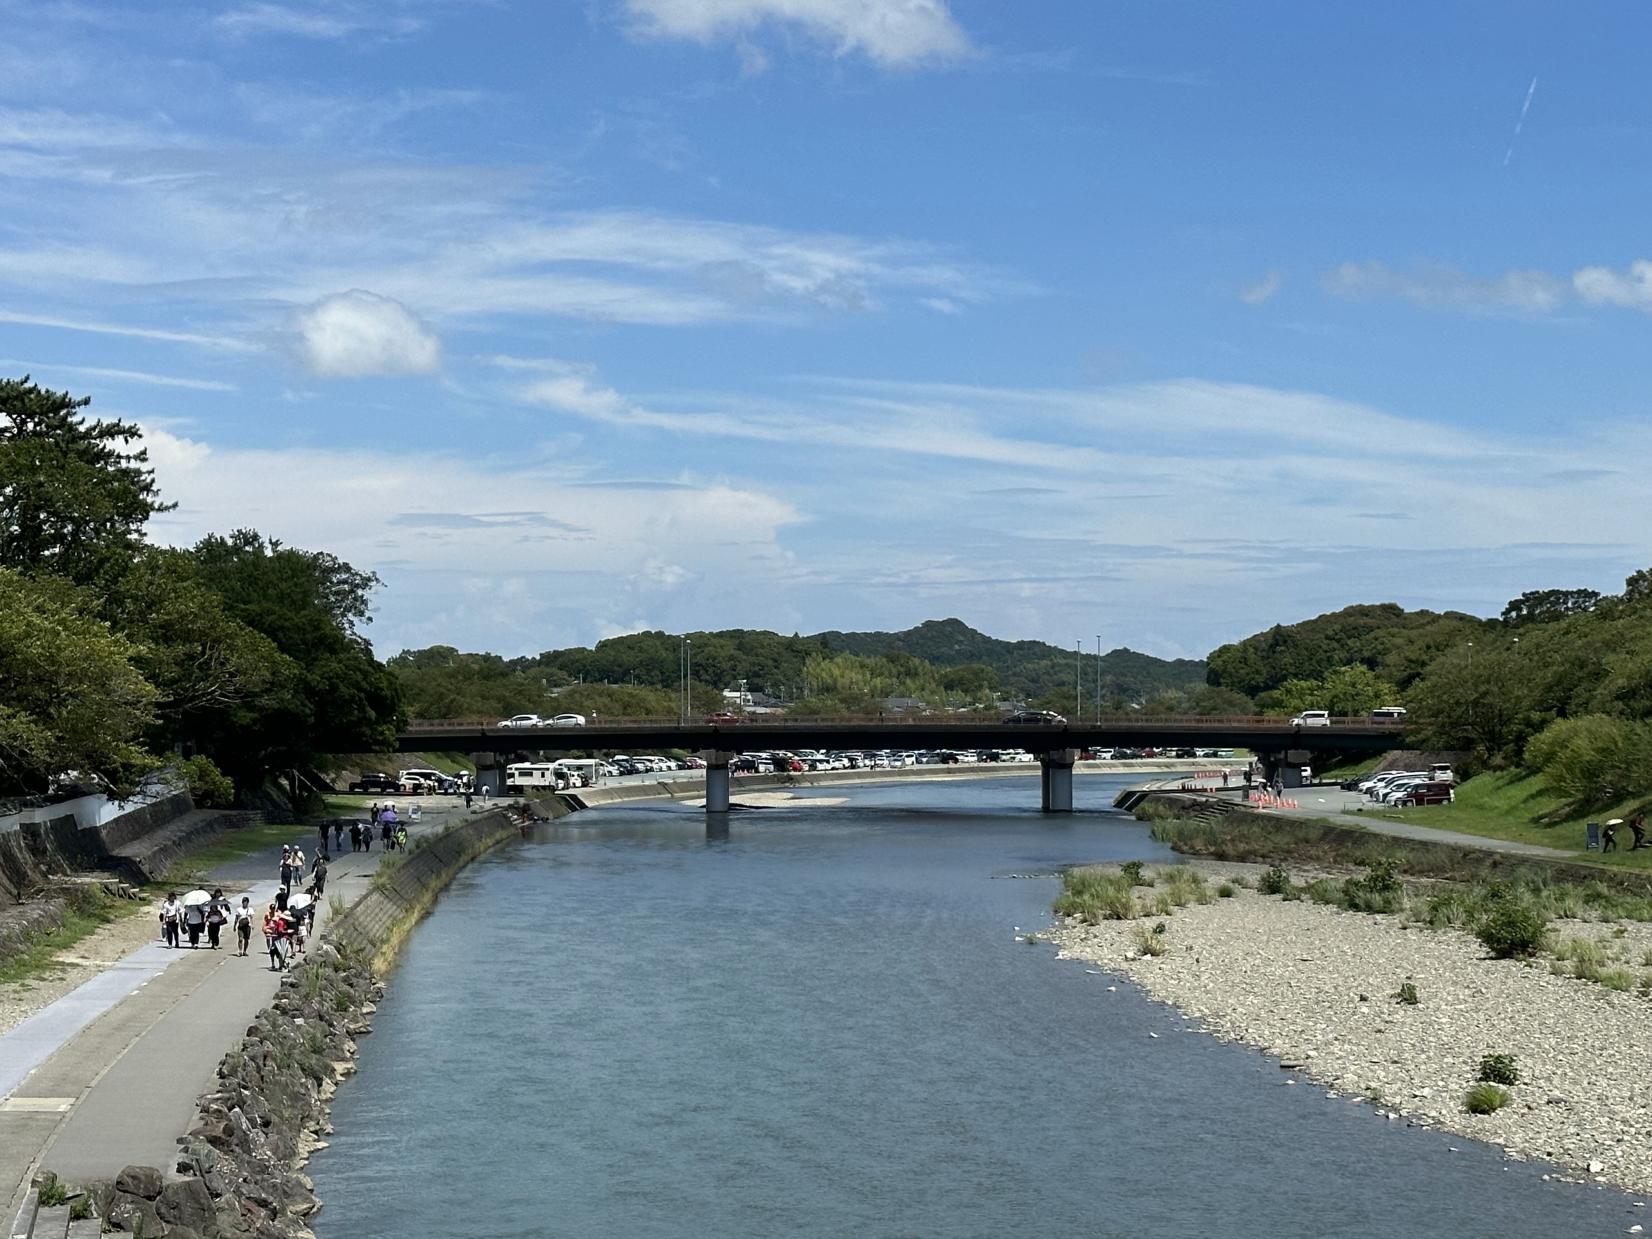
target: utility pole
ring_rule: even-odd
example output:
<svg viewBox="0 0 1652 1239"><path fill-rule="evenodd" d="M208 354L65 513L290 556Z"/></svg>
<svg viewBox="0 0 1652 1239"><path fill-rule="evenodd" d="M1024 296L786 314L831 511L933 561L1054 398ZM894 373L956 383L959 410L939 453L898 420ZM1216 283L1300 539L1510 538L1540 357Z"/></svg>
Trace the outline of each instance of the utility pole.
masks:
<svg viewBox="0 0 1652 1239"><path fill-rule="evenodd" d="M686 700L685 725L688 716L692 711L692 640L685 637L687 674L686 681Z"/></svg>
<svg viewBox="0 0 1652 1239"><path fill-rule="evenodd" d="M1095 699L1095 715L1096 723L1099 727L1101 720L1102 686L1102 662L1101 637L1098 633L1096 637L1097 676L1097 685Z"/></svg>
<svg viewBox="0 0 1652 1239"><path fill-rule="evenodd" d="M1081 724L1083 719L1082 704L1082 640L1075 641L1076 666L1075 685L1075 704L1074 717Z"/></svg>

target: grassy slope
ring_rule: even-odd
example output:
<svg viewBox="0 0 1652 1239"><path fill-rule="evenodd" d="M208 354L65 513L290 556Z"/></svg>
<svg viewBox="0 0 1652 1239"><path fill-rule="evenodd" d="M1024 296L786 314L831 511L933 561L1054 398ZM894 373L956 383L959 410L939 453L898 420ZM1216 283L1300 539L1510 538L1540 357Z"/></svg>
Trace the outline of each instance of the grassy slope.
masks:
<svg viewBox="0 0 1652 1239"><path fill-rule="evenodd" d="M1459 786L1454 804L1401 810L1365 811L1369 814L1463 833L1518 841L1583 852L1586 822L1630 817L1634 811L1652 808L1642 796L1608 807L1579 813L1562 798L1546 790L1538 776L1521 771L1479 775ZM1619 851L1603 855L1588 852L1591 859L1638 868L1652 868L1652 848L1630 853L1631 836L1626 829L1619 829Z"/></svg>
<svg viewBox="0 0 1652 1239"><path fill-rule="evenodd" d="M298 843L308 850L314 843L316 836L314 827L301 824L263 824L224 831L193 849L168 870L164 882L155 884L155 888L199 885L202 878L216 867L283 843Z"/></svg>

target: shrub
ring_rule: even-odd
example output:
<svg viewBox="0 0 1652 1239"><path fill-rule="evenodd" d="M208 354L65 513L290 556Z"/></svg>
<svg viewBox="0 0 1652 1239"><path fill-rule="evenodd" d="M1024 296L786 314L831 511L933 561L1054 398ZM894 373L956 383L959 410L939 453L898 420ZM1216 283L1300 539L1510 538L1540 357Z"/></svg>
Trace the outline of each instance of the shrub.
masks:
<svg viewBox="0 0 1652 1239"><path fill-rule="evenodd" d="M1480 1115L1491 1114L1509 1104L1511 1097L1507 1090L1497 1084L1483 1082L1475 1085L1468 1090L1464 1100L1464 1107L1470 1113Z"/></svg>
<svg viewBox="0 0 1652 1239"><path fill-rule="evenodd" d="M1345 906L1344 892L1336 883L1324 878L1319 878L1298 889L1301 896L1315 903L1337 906Z"/></svg>
<svg viewBox="0 0 1652 1239"><path fill-rule="evenodd" d="M1568 960L1587 965L1600 966L1606 962L1607 954L1600 944L1591 940L1579 938L1567 938L1555 945L1553 952L1557 959Z"/></svg>
<svg viewBox="0 0 1652 1239"><path fill-rule="evenodd" d="M1152 881L1145 878L1143 862L1137 860L1133 860L1120 865L1120 873L1132 887L1147 885L1153 885Z"/></svg>
<svg viewBox="0 0 1652 1239"><path fill-rule="evenodd" d="M186 781L192 800L198 808L224 808L233 804L235 796L234 784L216 765L210 758L203 754L197 754L180 763L179 769Z"/></svg>
<svg viewBox="0 0 1652 1239"><path fill-rule="evenodd" d="M1499 1053L1491 1053L1483 1056L1479 1065L1478 1080L1483 1083L1512 1086L1520 1082L1520 1074L1514 1055Z"/></svg>
<svg viewBox="0 0 1652 1239"><path fill-rule="evenodd" d="M1290 875L1282 866L1274 865L1258 878L1258 889L1262 894L1283 896L1291 892L1293 888Z"/></svg>
<svg viewBox="0 0 1652 1239"><path fill-rule="evenodd" d="M1621 967L1610 967L1602 970L1597 979L1599 983L1611 989L1622 992L1631 991L1635 986L1635 976L1628 969Z"/></svg>
<svg viewBox="0 0 1652 1239"><path fill-rule="evenodd" d="M1401 983L1394 996L1401 1005L1420 1005L1420 996L1416 985L1409 980Z"/></svg>
<svg viewBox="0 0 1652 1239"><path fill-rule="evenodd" d="M1085 868L1068 870L1063 875L1063 892L1054 903L1054 910L1058 915L1075 916L1090 924L1096 924L1104 920L1131 919L1139 915L1136 899L1126 879L1120 874Z"/></svg>
<svg viewBox="0 0 1652 1239"><path fill-rule="evenodd" d="M1476 936L1495 958L1510 958L1528 956L1536 953L1542 946L1548 931L1547 921L1541 913L1527 905L1510 901L1501 903L1480 921L1475 931Z"/></svg>
<svg viewBox="0 0 1652 1239"><path fill-rule="evenodd" d="M1233 884L1225 882L1217 886L1216 893L1219 898L1233 898L1236 892Z"/></svg>
<svg viewBox="0 0 1652 1239"><path fill-rule="evenodd" d="M1141 955L1157 957L1168 953L1169 948L1165 938L1165 925L1161 922L1152 928L1142 925L1133 926L1133 938L1138 951Z"/></svg>
<svg viewBox="0 0 1652 1239"><path fill-rule="evenodd" d="M38 1186L38 1204L44 1208L61 1206L69 1201L69 1193L67 1186L53 1174L47 1173Z"/></svg>

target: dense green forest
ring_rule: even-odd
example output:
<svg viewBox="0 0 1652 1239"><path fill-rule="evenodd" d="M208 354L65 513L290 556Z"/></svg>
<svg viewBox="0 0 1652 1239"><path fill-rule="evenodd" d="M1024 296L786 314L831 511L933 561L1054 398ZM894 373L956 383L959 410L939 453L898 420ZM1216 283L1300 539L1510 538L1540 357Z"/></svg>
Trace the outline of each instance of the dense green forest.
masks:
<svg viewBox="0 0 1652 1239"><path fill-rule="evenodd" d="M66 774L123 790L156 766L185 755L192 785L204 801L222 801L260 783L270 771L308 764L329 751L385 748L401 720L398 682L376 660L362 632L377 579L325 553L287 547L247 529L206 537L190 549L161 549L145 541L149 517L170 508L157 490L137 426L86 416L87 401L22 380L0 380L0 794L35 793Z"/></svg>

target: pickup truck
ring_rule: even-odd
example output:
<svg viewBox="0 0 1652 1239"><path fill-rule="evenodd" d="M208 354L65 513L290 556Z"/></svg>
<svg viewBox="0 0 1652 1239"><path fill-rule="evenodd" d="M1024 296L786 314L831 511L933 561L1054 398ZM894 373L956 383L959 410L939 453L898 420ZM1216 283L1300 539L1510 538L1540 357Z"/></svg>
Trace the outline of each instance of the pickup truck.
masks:
<svg viewBox="0 0 1652 1239"><path fill-rule="evenodd" d="M365 772L348 785L349 792L365 794L374 793L394 793L399 791L399 781L390 775L378 772Z"/></svg>

